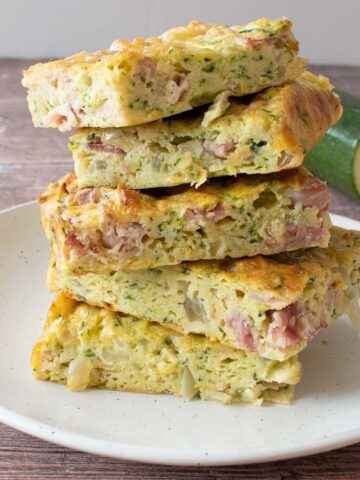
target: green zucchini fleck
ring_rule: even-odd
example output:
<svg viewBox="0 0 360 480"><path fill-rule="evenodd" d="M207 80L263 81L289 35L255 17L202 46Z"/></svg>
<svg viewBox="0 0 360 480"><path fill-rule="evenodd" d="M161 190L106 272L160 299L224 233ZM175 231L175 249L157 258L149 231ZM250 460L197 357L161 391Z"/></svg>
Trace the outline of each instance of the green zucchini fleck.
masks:
<svg viewBox="0 0 360 480"><path fill-rule="evenodd" d="M85 357L92 358L96 356L94 352L93 353L90 349L86 349L88 350L85 350L83 354L84 354Z"/></svg>

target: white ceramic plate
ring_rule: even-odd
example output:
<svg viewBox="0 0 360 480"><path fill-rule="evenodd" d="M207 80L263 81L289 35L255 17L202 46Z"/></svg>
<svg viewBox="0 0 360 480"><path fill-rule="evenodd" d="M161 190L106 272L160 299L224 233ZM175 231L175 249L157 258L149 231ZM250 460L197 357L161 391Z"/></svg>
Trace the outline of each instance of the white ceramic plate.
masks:
<svg viewBox="0 0 360 480"><path fill-rule="evenodd" d="M185 402L181 399L165 395L150 395L100 391L72 393L62 386L33 380L29 364L29 357L32 346L39 336L51 299L44 286L48 255L48 246L41 229L37 204L31 203L2 212L0 219L0 421L25 432L49 441L88 452L132 460L177 465L222 465L260 462L288 458L320 452L360 441L360 373L360 339L345 318L317 336L301 356L304 366L304 377L297 389L295 404L289 406L269 405L261 407L247 405L225 406L211 402ZM360 229L360 223L338 216L332 216L335 224L349 228Z"/></svg>

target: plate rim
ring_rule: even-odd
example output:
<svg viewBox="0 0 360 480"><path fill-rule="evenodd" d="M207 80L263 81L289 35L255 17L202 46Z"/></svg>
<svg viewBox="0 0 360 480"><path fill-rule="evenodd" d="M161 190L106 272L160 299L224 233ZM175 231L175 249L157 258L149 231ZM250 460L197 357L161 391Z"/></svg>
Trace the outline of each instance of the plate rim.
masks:
<svg viewBox="0 0 360 480"><path fill-rule="evenodd" d="M173 466L224 466L263 463L296 458L320 453L351 445L360 441L360 427L340 434L328 435L313 439L309 444L290 444L286 446L251 448L222 452L200 449L174 449L135 445L119 442L107 441L89 436L76 433L32 419L0 405L0 422L22 432L57 445L92 454L125 460ZM36 205L38 201L34 200L9 207L0 211L0 215ZM331 213L331 219L336 223L349 220L357 224L360 231L360 221L341 215Z"/></svg>
<svg viewBox="0 0 360 480"><path fill-rule="evenodd" d="M251 448L218 453L199 449L184 449L180 450L140 446L124 443L100 440L92 437L71 432L45 423L30 419L23 415L14 412L0 405L0 422L22 432L53 444L96 455L119 459L151 464L174 466L184 466L195 467L243 465L266 463L303 457L317 454L348 446L360 441L360 428L345 433L319 438L306 445L293 444L286 448L276 447Z"/></svg>

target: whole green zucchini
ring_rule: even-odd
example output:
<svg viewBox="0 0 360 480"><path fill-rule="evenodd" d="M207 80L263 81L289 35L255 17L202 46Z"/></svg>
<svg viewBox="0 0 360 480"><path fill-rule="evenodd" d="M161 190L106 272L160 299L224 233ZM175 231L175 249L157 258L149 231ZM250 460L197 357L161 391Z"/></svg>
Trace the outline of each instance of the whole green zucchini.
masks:
<svg viewBox="0 0 360 480"><path fill-rule="evenodd" d="M305 158L305 164L315 175L331 184L332 186L356 199L360 200L360 98L338 90L344 110L342 117L334 126L330 128L324 138L313 147L308 153Z"/></svg>

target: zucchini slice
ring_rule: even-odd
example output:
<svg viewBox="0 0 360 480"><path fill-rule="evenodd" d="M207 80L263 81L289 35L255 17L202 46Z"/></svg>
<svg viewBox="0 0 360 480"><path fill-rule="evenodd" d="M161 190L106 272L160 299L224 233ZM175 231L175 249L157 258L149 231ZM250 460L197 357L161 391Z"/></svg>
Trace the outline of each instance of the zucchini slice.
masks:
<svg viewBox="0 0 360 480"><path fill-rule="evenodd" d="M360 98L338 90L344 110L342 117L337 124L330 128L324 138L313 147L308 153L305 158L305 164L315 175L331 184L332 186L356 199L360 200Z"/></svg>

